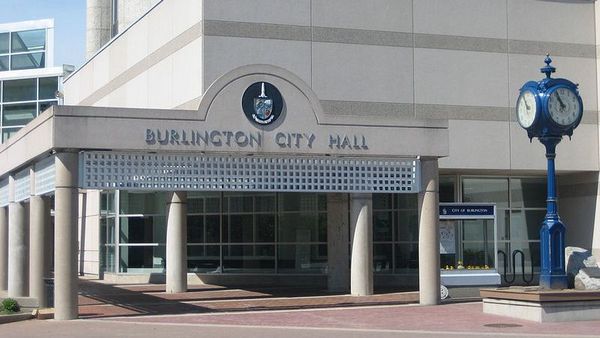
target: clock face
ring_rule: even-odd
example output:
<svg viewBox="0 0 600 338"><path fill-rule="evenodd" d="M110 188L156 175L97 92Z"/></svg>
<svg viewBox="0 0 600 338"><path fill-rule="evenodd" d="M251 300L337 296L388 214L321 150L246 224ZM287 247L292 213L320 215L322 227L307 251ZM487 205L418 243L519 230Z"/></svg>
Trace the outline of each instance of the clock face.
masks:
<svg viewBox="0 0 600 338"><path fill-rule="evenodd" d="M553 121L559 125L564 126L569 126L577 121L582 112L580 101L576 93L568 88L560 87L551 93L548 100L548 111Z"/></svg>
<svg viewBox="0 0 600 338"><path fill-rule="evenodd" d="M537 112L537 102L534 94L531 91L527 90L521 93L517 102L517 118L519 122L523 128L529 128L534 122L536 118Z"/></svg>

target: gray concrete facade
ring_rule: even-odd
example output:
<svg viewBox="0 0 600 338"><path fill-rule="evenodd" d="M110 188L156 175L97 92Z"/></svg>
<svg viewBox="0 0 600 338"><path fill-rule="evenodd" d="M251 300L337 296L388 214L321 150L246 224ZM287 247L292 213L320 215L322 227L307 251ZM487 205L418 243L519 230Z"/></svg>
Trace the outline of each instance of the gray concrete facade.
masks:
<svg viewBox="0 0 600 338"><path fill-rule="evenodd" d="M119 1L119 35L110 41L110 0L88 0L88 63L65 81L65 102L70 105L47 110L0 148L0 181L51 153L70 154L57 177L57 209L56 254L57 292L67 304L61 310L61 319L73 318L73 256L70 250L79 239L79 273L100 273L99 229L99 191L84 194L78 230L71 228L78 183L68 172L76 167L73 151L139 155L256 158L305 158L411 160L421 163L418 202L419 285L422 304L439 304L440 264L438 217L438 175L455 177L455 196L461 200L461 181L464 177L505 178L541 178L546 166L541 144L531 144L513 116L519 87L527 80L539 78L545 52L551 52L559 75L579 83L585 107L584 119L572 139L560 143L557 160L561 215L570 228L566 242L600 251L600 210L598 181L600 166L600 136L598 120L599 4L585 1L487 0L374 0L341 0ZM373 293L373 208L371 196L349 191L342 193L328 191L327 248L327 276L318 276L330 289L364 296ZM186 291L185 188L173 188L169 194L167 230L167 292ZM244 117L240 103L242 93L255 82L269 82L280 90L286 107L280 121L263 127ZM343 135L365 139L365 147L338 147L330 140ZM220 132L218 142L193 143L181 136L199 134ZM392 266L393 271L409 271L415 279L413 253L401 252L407 257L405 267ZM235 134L256 136L256 145L235 141ZM399 241L415 245L413 233L389 245L391 253ZM19 218L19 210L13 200L7 219ZM305 134L304 143L280 141ZM131 174L126 183L133 187L141 181ZM106 184L94 189L119 186ZM0 256L2 246L0 213ZM548 21L560 23L549 28Z"/></svg>

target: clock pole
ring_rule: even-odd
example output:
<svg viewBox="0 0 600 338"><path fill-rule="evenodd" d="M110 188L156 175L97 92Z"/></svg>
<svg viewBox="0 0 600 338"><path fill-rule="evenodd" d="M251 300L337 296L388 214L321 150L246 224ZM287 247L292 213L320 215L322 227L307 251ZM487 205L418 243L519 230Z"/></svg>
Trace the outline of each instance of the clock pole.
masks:
<svg viewBox="0 0 600 338"><path fill-rule="evenodd" d="M541 269L539 283L540 287L546 289L564 289L568 287L568 282L565 270L565 225L561 222L557 208L556 177L555 161L556 153L556 147L565 135L571 137L574 129L578 126L581 121L583 112L583 102L577 90L578 85L564 78L552 78L551 74L557 70L551 65L552 59L547 55L544 61L546 65L540 69L547 76L539 81L529 81L523 85L517 104L517 118L522 127L526 130L530 139L536 137L545 146L547 162L547 211L540 230L540 245ZM532 110L528 105L520 105L521 100L526 100L525 95L533 95L535 98ZM530 115L533 109L534 117L532 122Z"/></svg>
<svg viewBox="0 0 600 338"><path fill-rule="evenodd" d="M564 251L565 243L565 227L558 214L557 205L555 163L556 152L555 154L556 145L562 140L561 136L539 137L540 142L546 147L547 169L547 212L540 231L541 253L541 270L539 283L542 288L553 289L566 289L568 286L567 277L565 271L565 255Z"/></svg>

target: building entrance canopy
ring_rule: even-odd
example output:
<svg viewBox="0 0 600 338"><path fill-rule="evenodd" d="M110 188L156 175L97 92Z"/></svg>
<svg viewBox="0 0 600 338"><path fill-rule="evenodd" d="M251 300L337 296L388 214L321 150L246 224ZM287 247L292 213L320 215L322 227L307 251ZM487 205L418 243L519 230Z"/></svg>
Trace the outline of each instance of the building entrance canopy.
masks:
<svg viewBox="0 0 600 338"><path fill-rule="evenodd" d="M425 120L401 118L385 111L375 116L364 116L358 108L340 113L323 111L320 101L310 87L292 73L277 67L262 65L251 65L232 70L213 83L198 102L198 111L173 110L101 108L72 106L56 106L42 114L0 148L0 204L7 204L8 176L25 185L30 174L45 169L44 185L51 186L52 161L50 155L64 151L80 153L79 188L102 189L161 190L284 191L345 192L389 192L410 193L419 192L419 158L438 158L448 155L448 133L446 120ZM36 189L35 193L48 193L48 188ZM26 188L23 194L25 198L33 192Z"/></svg>
<svg viewBox="0 0 600 338"><path fill-rule="evenodd" d="M10 255L12 271L1 275L12 276L8 283L9 295L23 296L27 275L24 268L27 264L26 220L31 219L32 234L41 234L50 213L50 205L40 195L54 193L54 261L56 320L77 318L77 263L79 210L86 210L86 196L98 192L88 191L83 197L79 189L169 191L166 207L166 292L182 292L187 288L186 269L187 191L251 191L350 192L348 203L338 203L338 213L351 222L352 254L350 270L351 294L365 295L373 293L372 273L371 230L372 192L420 193L419 238L430 244L419 246L419 260L439 261L437 234L437 158L448 155L448 122L443 120L404 119L383 110L379 116L364 116L357 106L340 113L323 111L321 102L308 86L290 72L272 66L254 65L234 69L213 83L198 102L198 109L194 111L66 106L55 106L36 118L0 147L0 211L8 216L10 246L21 250ZM439 264L423 264L430 269L420 269L421 304L436 304L439 298ZM43 283L43 272L32 276L37 285ZM25 199L30 201L30 218L25 217ZM39 238L33 248L43 248L43 235ZM347 248L348 240L340 238L341 247ZM121 219L114 220L119 234ZM0 246L8 249L9 244L4 240ZM123 258L117 248L116 260ZM341 260L347 262L347 256L340 254Z"/></svg>

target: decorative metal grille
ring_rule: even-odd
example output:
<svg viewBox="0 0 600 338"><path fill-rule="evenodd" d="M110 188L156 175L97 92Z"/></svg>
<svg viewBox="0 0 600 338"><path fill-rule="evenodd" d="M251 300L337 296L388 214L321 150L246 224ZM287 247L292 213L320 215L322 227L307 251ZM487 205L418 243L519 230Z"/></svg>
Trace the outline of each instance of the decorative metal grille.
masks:
<svg viewBox="0 0 600 338"><path fill-rule="evenodd" d="M9 203L9 192L8 185L10 180L6 179L1 181L0 182L0 207L4 207L8 205Z"/></svg>
<svg viewBox="0 0 600 338"><path fill-rule="evenodd" d="M31 190L30 175L30 169L28 168L19 172L15 176L15 202L20 202L29 199Z"/></svg>
<svg viewBox="0 0 600 338"><path fill-rule="evenodd" d="M42 195L51 192L55 191L55 157L51 156L35 164L35 195Z"/></svg>
<svg viewBox="0 0 600 338"><path fill-rule="evenodd" d="M80 187L90 189L161 190L214 191L278 191L317 192L416 193L419 188L419 161L415 159L335 158L330 157L270 156L185 155L98 152L83 152L80 156Z"/></svg>

